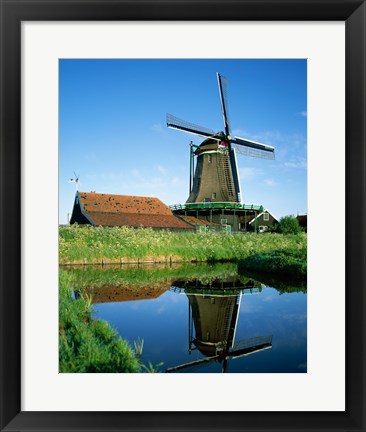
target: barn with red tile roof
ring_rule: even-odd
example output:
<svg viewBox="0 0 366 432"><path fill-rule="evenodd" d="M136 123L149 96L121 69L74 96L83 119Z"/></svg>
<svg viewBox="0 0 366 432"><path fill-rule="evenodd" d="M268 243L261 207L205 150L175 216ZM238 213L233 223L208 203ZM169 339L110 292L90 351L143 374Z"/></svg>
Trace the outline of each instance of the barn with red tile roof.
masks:
<svg viewBox="0 0 366 432"><path fill-rule="evenodd" d="M77 192L75 198L70 224L89 224L99 226L119 226L142 227L149 227L159 229L169 229L180 230L193 229L193 226L179 217L174 215L168 206L157 198L107 194Z"/></svg>

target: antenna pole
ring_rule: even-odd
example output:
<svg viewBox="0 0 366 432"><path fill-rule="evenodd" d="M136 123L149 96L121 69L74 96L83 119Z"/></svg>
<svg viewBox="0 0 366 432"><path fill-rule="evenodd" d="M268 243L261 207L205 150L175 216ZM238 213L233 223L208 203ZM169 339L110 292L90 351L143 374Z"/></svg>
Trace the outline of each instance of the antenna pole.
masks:
<svg viewBox="0 0 366 432"><path fill-rule="evenodd" d="M190 355L192 351L192 338L191 313L191 306L189 300L188 303L188 347L189 345L188 351Z"/></svg>
<svg viewBox="0 0 366 432"><path fill-rule="evenodd" d="M189 190L189 194L191 193L193 186L194 165L194 156L193 147L194 145L192 141L190 143L190 175Z"/></svg>

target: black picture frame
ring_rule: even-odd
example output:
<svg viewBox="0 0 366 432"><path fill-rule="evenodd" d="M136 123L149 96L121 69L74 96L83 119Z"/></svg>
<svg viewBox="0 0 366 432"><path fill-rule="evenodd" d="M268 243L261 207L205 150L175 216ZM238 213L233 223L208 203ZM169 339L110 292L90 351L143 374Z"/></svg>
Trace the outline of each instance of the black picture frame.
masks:
<svg viewBox="0 0 366 432"><path fill-rule="evenodd" d="M273 431L280 430L303 431L365 431L365 426L365 299L365 106L366 53L365 48L366 6L364 1L356 0L226 0L172 0L77 0L73 1L49 0L0 0L1 35L0 128L0 186L0 275L1 279L0 302L0 431L222 431ZM121 20L219 21L255 20L260 21L344 21L346 29L346 214L340 214L333 208L335 215L346 229L346 412L285 412L257 412L21 412L21 170L21 21L117 21Z"/></svg>

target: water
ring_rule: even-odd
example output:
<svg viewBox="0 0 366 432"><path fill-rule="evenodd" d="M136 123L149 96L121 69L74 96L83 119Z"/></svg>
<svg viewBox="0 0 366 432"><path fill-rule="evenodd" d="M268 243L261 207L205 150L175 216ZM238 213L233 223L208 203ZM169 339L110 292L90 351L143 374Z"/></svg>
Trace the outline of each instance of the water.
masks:
<svg viewBox="0 0 366 432"><path fill-rule="evenodd" d="M218 264L214 265L191 265L162 268L96 269L76 270L80 284L88 289L93 295L93 317L105 320L125 339L133 346L134 342L144 340L142 360L146 365L150 362L155 365L163 363L158 370L162 372L189 373L221 372L234 373L303 373L307 371L307 307L305 286L277 280L270 280L266 277L239 272L235 264Z"/></svg>

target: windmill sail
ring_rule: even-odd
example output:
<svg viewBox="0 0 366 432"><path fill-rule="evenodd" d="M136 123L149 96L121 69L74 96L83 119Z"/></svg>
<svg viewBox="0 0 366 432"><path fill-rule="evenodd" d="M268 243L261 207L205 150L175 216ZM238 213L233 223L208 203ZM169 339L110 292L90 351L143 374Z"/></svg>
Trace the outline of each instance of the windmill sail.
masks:
<svg viewBox="0 0 366 432"><path fill-rule="evenodd" d="M230 357L234 359L247 356L253 354L272 348L272 335L269 336L253 338L247 340L243 340L238 343L238 348L226 352L222 355L220 354L208 357L203 358L190 362L166 369L167 373L175 372L203 364L206 364L213 361L220 362L226 361Z"/></svg>
<svg viewBox="0 0 366 432"><path fill-rule="evenodd" d="M217 73L218 84L223 118L226 138L228 145L230 163L235 192L236 200L237 202L241 202L241 197L240 182L235 151L231 145L230 130L230 125L228 109L227 84L227 79L223 76Z"/></svg>
<svg viewBox="0 0 366 432"><path fill-rule="evenodd" d="M215 133L213 130L205 127L200 126L178 118L170 114L167 114L167 127L175 129L180 130L201 136L208 137L212 137Z"/></svg>
<svg viewBox="0 0 366 432"><path fill-rule="evenodd" d="M242 203L243 199L241 192L239 174L236 155L238 153L248 156L266 159L274 159L274 147L247 139L238 137L231 138L231 127L228 109L228 83L225 77L217 73L217 78L224 129L215 133L212 129L197 125L167 114L167 127L175 129L207 138L191 153L191 171L193 178L190 182L190 193L186 203L219 203L226 202ZM193 155L197 157L195 165Z"/></svg>
<svg viewBox="0 0 366 432"><path fill-rule="evenodd" d="M251 157L256 157L266 159L271 159L271 160L275 159L275 151L274 147L254 141L242 138L235 136L235 138L232 142L239 153Z"/></svg>
<svg viewBox="0 0 366 432"><path fill-rule="evenodd" d="M236 148L233 148L233 146L231 146L230 153L230 159L232 174L235 190L236 194L237 202L241 203L241 192L240 183L239 172L237 163L236 152Z"/></svg>
<svg viewBox="0 0 366 432"><path fill-rule="evenodd" d="M228 112L227 91L227 79L218 73L217 74L217 75L221 105L226 135L229 136L230 134L230 125Z"/></svg>

